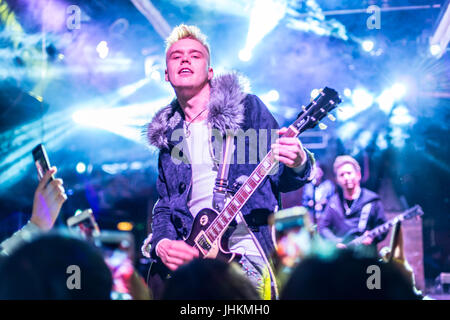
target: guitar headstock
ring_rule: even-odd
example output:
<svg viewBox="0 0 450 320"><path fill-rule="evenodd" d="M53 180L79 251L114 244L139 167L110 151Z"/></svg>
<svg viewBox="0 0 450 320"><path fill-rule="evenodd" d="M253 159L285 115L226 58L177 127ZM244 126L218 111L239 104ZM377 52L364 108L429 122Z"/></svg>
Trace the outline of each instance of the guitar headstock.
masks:
<svg viewBox="0 0 450 320"><path fill-rule="evenodd" d="M416 216L422 216L424 213L421 207L422 206L416 205L415 206L410 209L409 209L405 212L404 217L406 219L410 219Z"/></svg>
<svg viewBox="0 0 450 320"><path fill-rule="evenodd" d="M308 129L315 127L319 122L321 120L341 102L341 100L337 92L333 89L326 87L320 90L318 95L314 98L308 106L303 107L303 111L299 113L298 118L293 124L300 133Z"/></svg>

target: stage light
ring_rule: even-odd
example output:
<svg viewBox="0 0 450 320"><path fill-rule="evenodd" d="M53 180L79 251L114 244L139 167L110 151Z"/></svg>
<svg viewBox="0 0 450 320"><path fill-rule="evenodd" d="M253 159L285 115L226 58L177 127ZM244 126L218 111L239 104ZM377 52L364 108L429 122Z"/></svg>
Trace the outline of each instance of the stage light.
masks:
<svg viewBox="0 0 450 320"><path fill-rule="evenodd" d="M392 125L403 126L413 124L416 120L415 118L411 116L407 107L403 105L401 105L397 107L392 111L392 115L389 120Z"/></svg>
<svg viewBox="0 0 450 320"><path fill-rule="evenodd" d="M139 170L143 168L143 163L139 161L135 161L130 164L130 169L133 170Z"/></svg>
<svg viewBox="0 0 450 320"><path fill-rule="evenodd" d="M313 99L317 97L318 96L320 92L319 89L313 89L310 94L311 98L313 98Z"/></svg>
<svg viewBox="0 0 450 320"><path fill-rule="evenodd" d="M369 52L373 50L374 46L374 42L370 40L366 40L361 43L363 44L361 44L364 51Z"/></svg>
<svg viewBox="0 0 450 320"><path fill-rule="evenodd" d="M148 78L144 78L136 82L137 83L130 84L120 88L117 92L119 98L131 96L133 94L139 89L141 88L148 83L149 83L150 80Z"/></svg>
<svg viewBox="0 0 450 320"><path fill-rule="evenodd" d="M392 89L385 89L377 99L378 104L380 109L387 114L390 113L391 110L394 104L395 100L394 93L393 95Z"/></svg>
<svg viewBox="0 0 450 320"><path fill-rule="evenodd" d="M392 91L396 99L400 99L404 97L407 91L406 87L404 84L400 83L397 83L392 86Z"/></svg>
<svg viewBox="0 0 450 320"><path fill-rule="evenodd" d="M387 114L389 114L395 102L402 99L405 95L407 91L407 90L406 86L402 83L397 83L392 86L392 87L387 89L383 91L376 101L378 102L379 106L380 109Z"/></svg>
<svg viewBox="0 0 450 320"><path fill-rule="evenodd" d="M337 130L338 135L341 140L345 141L353 137L359 128L358 124L356 122L352 121L348 121L339 127Z"/></svg>
<svg viewBox="0 0 450 320"><path fill-rule="evenodd" d="M271 90L266 93L262 94L259 95L260 98L272 112L276 112L277 110L278 109L274 106L270 104L279 100L279 94L277 90Z"/></svg>
<svg viewBox="0 0 450 320"><path fill-rule="evenodd" d="M251 11L249 29L247 36L245 48L239 52L239 58L243 61L250 61L252 51L255 47L264 37L267 34L274 29L280 20L286 15L287 5L286 1L259 0L253 2L253 6Z"/></svg>
<svg viewBox="0 0 450 320"><path fill-rule="evenodd" d="M132 230L134 226L133 223L124 221L117 223L117 229L121 231L130 231Z"/></svg>
<svg viewBox="0 0 450 320"><path fill-rule="evenodd" d="M279 100L279 94L277 90L270 90L268 93L268 99L272 102L274 102Z"/></svg>
<svg viewBox="0 0 450 320"><path fill-rule="evenodd" d="M109 51L108 45L106 41L102 41L97 45L96 50L98 54L101 59L105 59L108 55Z"/></svg>
<svg viewBox="0 0 450 320"><path fill-rule="evenodd" d="M158 82L161 81L161 73L159 71L155 70L151 72L150 77L153 80Z"/></svg>
<svg viewBox="0 0 450 320"><path fill-rule="evenodd" d="M83 174L86 170L86 165L82 162L78 162L76 166L76 170L79 174Z"/></svg>
<svg viewBox="0 0 450 320"><path fill-rule="evenodd" d="M252 54L251 50L245 48L241 50L240 49L239 55L239 59L242 61L246 62L250 60L252 56Z"/></svg>
<svg viewBox="0 0 450 320"><path fill-rule="evenodd" d="M385 150L388 146L386 139L384 134L378 134L376 141L376 143L377 147L381 150Z"/></svg>
<svg viewBox="0 0 450 320"><path fill-rule="evenodd" d="M361 111L365 109L366 109L372 105L374 99L372 95L364 89L355 89L352 95L352 101L355 107L361 110Z"/></svg>
<svg viewBox="0 0 450 320"><path fill-rule="evenodd" d="M373 134L371 131L367 130L365 130L358 136L358 140L357 140L360 147L365 148L367 147L371 139Z"/></svg>
<svg viewBox="0 0 450 320"><path fill-rule="evenodd" d="M344 96L349 97L350 97L352 93L351 89L347 88L345 88L343 92L344 94Z"/></svg>
<svg viewBox="0 0 450 320"><path fill-rule="evenodd" d="M405 143L405 141L409 136L403 132L402 128L397 126L393 128L390 134L391 140L392 145L393 145L396 147L400 148L404 147Z"/></svg>
<svg viewBox="0 0 450 320"><path fill-rule="evenodd" d="M436 44L432 44L434 45L431 45L429 49L431 54L434 56L439 56L441 52L441 48L440 45Z"/></svg>

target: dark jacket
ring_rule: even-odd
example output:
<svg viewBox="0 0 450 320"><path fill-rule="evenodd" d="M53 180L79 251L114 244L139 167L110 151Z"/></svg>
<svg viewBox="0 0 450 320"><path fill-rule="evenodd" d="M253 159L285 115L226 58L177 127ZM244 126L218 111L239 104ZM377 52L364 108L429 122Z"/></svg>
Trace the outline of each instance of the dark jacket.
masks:
<svg viewBox="0 0 450 320"><path fill-rule="evenodd" d="M364 206L370 203L371 207L368 220L364 231L371 230L380 225L386 222L383 206L379 196L375 193L365 188L361 188L361 194L359 198L355 200L350 209L350 213L346 216L343 204L343 197L341 189L331 197L319 223L319 231L321 235L330 240L336 242L341 242L346 239L342 239L354 231L357 232L362 210ZM374 239L373 243L374 245L386 238L387 232Z"/></svg>
<svg viewBox="0 0 450 320"><path fill-rule="evenodd" d="M183 146L184 136L176 135L176 141L170 141L174 132L182 132L184 115L176 99L170 105L160 110L148 126L147 135L150 143L160 149L158 164L159 175L157 181L157 188L159 199L153 210L152 223L151 258L156 259L155 246L162 238L175 239L182 239L188 235L192 226L193 218L187 207L192 175L191 165L186 160L186 150ZM241 128L244 132L250 129L268 129L266 138L267 146L263 145L265 155L270 149L270 130L279 128L278 124L267 108L257 96L244 93L239 79L234 73L215 78L211 84L210 101L208 105L209 112L207 121L224 135L227 130L237 131ZM313 158L308 151L308 160L304 171L297 175L292 169L280 164L277 172L273 175L269 175L244 206L241 211L250 229L256 238L265 255L269 257L274 248L271 230L267 223L267 218L276 208L279 204L279 193L295 190L303 186L310 174ZM233 186L238 178L242 176L249 176L258 164L250 162L249 153L254 152L259 152L260 140L261 136L257 135L257 150L249 150L249 142L245 140L246 155L244 164L237 164L237 152L234 153L234 159L229 168L229 186Z"/></svg>

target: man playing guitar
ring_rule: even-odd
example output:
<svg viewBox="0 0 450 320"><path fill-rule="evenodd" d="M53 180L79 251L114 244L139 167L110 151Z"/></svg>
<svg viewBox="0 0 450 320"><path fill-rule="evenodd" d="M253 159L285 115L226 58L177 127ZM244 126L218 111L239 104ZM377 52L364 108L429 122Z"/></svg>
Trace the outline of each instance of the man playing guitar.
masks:
<svg viewBox="0 0 450 320"><path fill-rule="evenodd" d="M279 161L278 170L263 181L236 217L228 242L229 251L240 253L240 265L265 298L274 298L277 294L274 276L270 266L270 254L274 248L272 231L267 222L268 215L277 210L280 192L287 192L300 188L308 181L313 161L313 155L303 148L299 139L295 137L283 137L271 142L270 131L280 128L267 108L257 96L244 93L240 78L235 73L215 77L210 62L210 51L205 37L197 27L182 25L175 28L167 40L165 78L174 88L177 99L157 113L147 128L147 136L150 144L159 148L157 190L160 197L153 210L152 219L151 258L155 266L163 266L171 271L199 256L199 250L183 241L188 235L196 215L202 208L212 208L213 191L218 170L217 160L211 150L213 129L225 137L228 131L257 132L256 149L245 139L245 158L243 162L239 160L235 151L229 168L228 186L236 186L256 168L257 163L252 163L253 153L264 154L272 150L275 160ZM152 288L155 298L159 298L159 289L155 283ZM150 269L150 277L162 268ZM278 133L282 135L289 130L283 127ZM235 140L234 150L241 151ZM266 141L267 147L261 149L262 141Z"/></svg>
<svg viewBox="0 0 450 320"><path fill-rule="evenodd" d="M386 222L383 206L379 197L377 194L360 186L361 176L361 170L357 160L347 155L336 157L333 167L336 177L336 181L341 189L331 197L319 223L319 233L324 237L335 242L338 248L345 248L350 241L358 235L368 234L370 230ZM367 236L361 241L365 252L369 255L376 256L377 252L376 244L381 241L386 237L387 231L374 238Z"/></svg>

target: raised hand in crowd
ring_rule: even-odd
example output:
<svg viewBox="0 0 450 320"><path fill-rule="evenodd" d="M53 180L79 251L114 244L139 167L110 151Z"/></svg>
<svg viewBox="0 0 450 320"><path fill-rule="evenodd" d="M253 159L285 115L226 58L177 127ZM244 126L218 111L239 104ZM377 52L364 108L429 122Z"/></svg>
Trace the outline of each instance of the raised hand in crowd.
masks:
<svg viewBox="0 0 450 320"><path fill-rule="evenodd" d="M62 179L55 179L50 181L51 176L57 172L56 167L51 167L49 171L47 171L39 183L34 195L32 215L30 221L36 225L42 230L47 231L52 228L58 216L63 204L67 199L62 183L63 183Z"/></svg>

